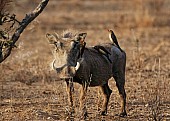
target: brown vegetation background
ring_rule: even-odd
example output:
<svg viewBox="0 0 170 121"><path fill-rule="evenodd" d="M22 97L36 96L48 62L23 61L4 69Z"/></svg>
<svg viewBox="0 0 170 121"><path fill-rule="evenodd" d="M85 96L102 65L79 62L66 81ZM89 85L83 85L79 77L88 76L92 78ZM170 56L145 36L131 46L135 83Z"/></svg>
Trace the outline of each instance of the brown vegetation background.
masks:
<svg viewBox="0 0 170 121"><path fill-rule="evenodd" d="M6 121L7 120L17 121L34 120L67 120L68 110L67 95L64 82L59 80L54 72L50 70L50 63L53 58L53 56L46 40L45 35L48 32L55 32L62 33L64 30L71 29L84 32L87 32L87 46L92 46L101 43L109 42L107 28L113 29L117 37L121 47L126 51L127 55L126 81L127 103L127 110L128 116L125 118L121 118L114 116L120 112L120 100L118 92L113 79L108 82L113 92L110 99L107 116L100 116L98 110L101 106L102 98L96 95L98 92L97 87L88 89L87 107L89 114L88 120L97 121L104 120L108 121L119 120L142 121L151 120L159 120L166 121L170 120L170 93L169 89L170 85L170 14L170 0L82 0L50 0L48 5L36 20L32 22L22 35L17 44L18 48L14 49L10 57L1 64L0 65L0 120ZM10 8L11 13L15 13L18 19L22 20L26 13L34 9L41 0L17 0ZM75 84L74 98L76 106L75 120L79 120L78 100L79 94L79 85Z"/></svg>

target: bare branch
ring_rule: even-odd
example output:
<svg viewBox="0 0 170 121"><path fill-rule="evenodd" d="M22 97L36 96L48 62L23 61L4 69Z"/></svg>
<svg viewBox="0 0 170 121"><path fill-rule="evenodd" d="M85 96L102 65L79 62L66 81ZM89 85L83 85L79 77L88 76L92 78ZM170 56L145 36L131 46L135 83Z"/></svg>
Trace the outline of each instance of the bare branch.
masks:
<svg viewBox="0 0 170 121"><path fill-rule="evenodd" d="M12 34L12 38L8 41L9 46L5 47L7 48L0 47L0 63L4 61L11 53L12 49L15 45L15 44L19 38L21 34L27 26L30 23L43 11L47 4L48 4L49 0L42 0L39 4L35 10L30 13L26 14L25 18L20 23L18 27L15 31L13 35ZM3 46L2 42L1 45Z"/></svg>

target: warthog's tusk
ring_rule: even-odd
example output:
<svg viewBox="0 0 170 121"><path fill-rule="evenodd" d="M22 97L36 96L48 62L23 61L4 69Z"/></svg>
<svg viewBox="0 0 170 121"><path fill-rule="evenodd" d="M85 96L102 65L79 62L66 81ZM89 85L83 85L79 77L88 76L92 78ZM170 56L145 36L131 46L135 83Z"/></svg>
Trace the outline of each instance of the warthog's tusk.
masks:
<svg viewBox="0 0 170 121"><path fill-rule="evenodd" d="M79 59L79 60L76 65L75 68L76 72L80 67L80 65L84 60L84 58L83 58Z"/></svg>
<svg viewBox="0 0 170 121"><path fill-rule="evenodd" d="M63 68L66 67L66 64L58 68L55 67L55 64L56 60L54 59L52 63L52 69L57 71L59 74Z"/></svg>
<svg viewBox="0 0 170 121"><path fill-rule="evenodd" d="M56 70L55 65L55 61L57 60L54 59L51 66L53 70Z"/></svg>
<svg viewBox="0 0 170 121"><path fill-rule="evenodd" d="M75 67L76 72L78 70L80 66L80 62L77 62L76 66Z"/></svg>
<svg viewBox="0 0 170 121"><path fill-rule="evenodd" d="M55 65L56 60L54 59L51 65L52 69L58 71L56 72L60 72L66 65L66 64L59 68L56 68ZM76 66L75 67L76 72L78 70L80 66L80 62L77 62Z"/></svg>

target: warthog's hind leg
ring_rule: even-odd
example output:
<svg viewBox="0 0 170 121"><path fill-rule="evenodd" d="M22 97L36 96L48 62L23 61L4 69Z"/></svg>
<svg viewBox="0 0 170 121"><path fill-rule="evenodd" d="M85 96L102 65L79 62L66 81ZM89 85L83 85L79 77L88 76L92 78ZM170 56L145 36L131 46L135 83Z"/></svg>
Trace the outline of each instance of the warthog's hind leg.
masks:
<svg viewBox="0 0 170 121"><path fill-rule="evenodd" d="M127 116L126 109L126 93L124 88L125 82L125 77L123 73L117 73L117 74L113 76L116 82L116 85L118 89L121 99L122 103L121 104L121 112L119 116L122 117Z"/></svg>
<svg viewBox="0 0 170 121"><path fill-rule="evenodd" d="M101 86L101 90L104 96L104 102L103 102L101 115L106 115L107 113L107 108L110 96L112 92L112 91L109 87L107 82L105 85Z"/></svg>

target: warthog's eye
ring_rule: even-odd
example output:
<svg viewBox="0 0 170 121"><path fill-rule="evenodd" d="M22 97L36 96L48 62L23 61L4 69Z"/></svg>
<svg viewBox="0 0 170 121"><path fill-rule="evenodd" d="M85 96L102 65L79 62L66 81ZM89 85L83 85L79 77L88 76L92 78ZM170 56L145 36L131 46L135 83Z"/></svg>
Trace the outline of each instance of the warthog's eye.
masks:
<svg viewBox="0 0 170 121"><path fill-rule="evenodd" d="M60 42L60 46L61 48L65 45L64 44Z"/></svg>
<svg viewBox="0 0 170 121"><path fill-rule="evenodd" d="M63 43L62 43L58 41L59 42L55 42L54 45L58 48L62 48L63 47Z"/></svg>
<svg viewBox="0 0 170 121"><path fill-rule="evenodd" d="M63 48L64 44L62 42L58 41L56 42L54 42L56 52L57 51L58 51Z"/></svg>

